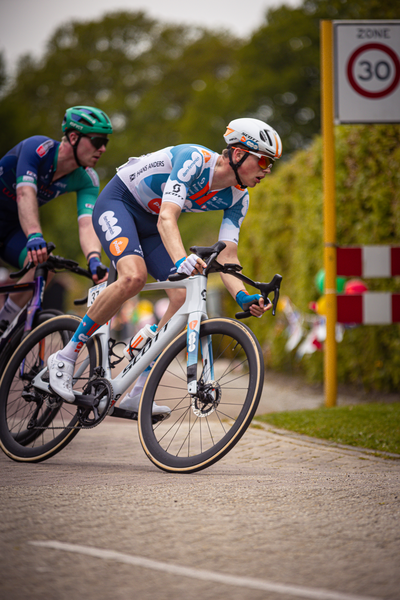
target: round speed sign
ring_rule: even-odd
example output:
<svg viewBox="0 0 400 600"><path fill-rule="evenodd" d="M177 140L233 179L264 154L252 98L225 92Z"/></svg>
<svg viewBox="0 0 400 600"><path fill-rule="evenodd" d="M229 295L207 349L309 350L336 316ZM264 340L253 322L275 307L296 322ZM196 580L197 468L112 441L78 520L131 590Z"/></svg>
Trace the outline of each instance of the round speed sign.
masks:
<svg viewBox="0 0 400 600"><path fill-rule="evenodd" d="M380 43L368 43L357 48L351 55L348 61L347 68L347 74L348 80L352 88L360 95L370 99L377 99L382 98L392 93L398 86L400 79L400 62L398 56L391 48L384 44Z"/></svg>

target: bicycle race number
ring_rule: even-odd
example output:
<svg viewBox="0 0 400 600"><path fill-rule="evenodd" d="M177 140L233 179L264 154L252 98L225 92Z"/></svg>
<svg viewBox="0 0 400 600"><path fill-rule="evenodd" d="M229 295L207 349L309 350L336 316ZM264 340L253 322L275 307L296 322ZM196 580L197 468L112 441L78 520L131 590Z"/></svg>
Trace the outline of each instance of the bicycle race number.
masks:
<svg viewBox="0 0 400 600"><path fill-rule="evenodd" d="M107 282L103 282L103 283L97 285L89 289L88 294L87 306L90 307L94 302L98 296L105 287L107 287Z"/></svg>
<svg viewBox="0 0 400 600"><path fill-rule="evenodd" d="M400 122L400 21L363 21L359 22L349 21L336 21L334 23L335 39L336 118L336 123Z"/></svg>

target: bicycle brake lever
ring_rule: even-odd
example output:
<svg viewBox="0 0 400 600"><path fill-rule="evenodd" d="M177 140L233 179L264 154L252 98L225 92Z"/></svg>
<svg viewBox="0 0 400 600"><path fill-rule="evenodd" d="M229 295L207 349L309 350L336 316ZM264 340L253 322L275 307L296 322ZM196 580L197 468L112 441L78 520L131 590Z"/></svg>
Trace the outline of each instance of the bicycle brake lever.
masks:
<svg viewBox="0 0 400 600"><path fill-rule="evenodd" d="M240 319L248 318L249 317L253 316L250 311L249 307L254 304L258 304L259 303L255 300L249 303L244 303L243 306L247 310L235 314L235 318ZM264 298L265 307L272 303L268 297L266 299Z"/></svg>
<svg viewBox="0 0 400 600"><path fill-rule="evenodd" d="M272 311L273 316L275 316L276 312L276 308L278 303L279 298L280 290L279 286L277 286L274 291L274 297L272 303L273 306Z"/></svg>
<svg viewBox="0 0 400 600"><path fill-rule="evenodd" d="M24 275L31 269L35 266L33 262L34 261L30 261L20 270L18 272L10 273L9 277L12 279L17 279L23 276ZM48 254L54 250L56 246L53 242L49 242L47 245L47 250Z"/></svg>
<svg viewBox="0 0 400 600"><path fill-rule="evenodd" d="M20 271L11 273L10 272L9 277L12 279L17 279L21 277L27 273L30 269L34 267L34 263L32 262L28 262Z"/></svg>

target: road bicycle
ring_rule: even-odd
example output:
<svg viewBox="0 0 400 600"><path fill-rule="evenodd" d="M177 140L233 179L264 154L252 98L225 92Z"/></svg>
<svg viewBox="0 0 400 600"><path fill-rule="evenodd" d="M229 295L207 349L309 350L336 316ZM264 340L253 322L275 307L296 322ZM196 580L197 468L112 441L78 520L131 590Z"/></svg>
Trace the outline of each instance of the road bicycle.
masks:
<svg viewBox="0 0 400 600"><path fill-rule="evenodd" d="M0 286L0 294L11 294L29 290L33 292L32 297L28 303L0 335L0 374L4 371L6 365L23 338L27 336L34 328L57 315L63 315L61 311L54 309L42 309L43 298L49 272L69 271L88 278L92 279L90 272L80 267L77 262L58 256L49 255L56 248L54 244L50 242L47 246L49 256L46 262L36 265L33 281ZM18 272L9 274L11 279L19 279L35 266L33 262L29 262ZM83 303L77 299L76 304Z"/></svg>
<svg viewBox="0 0 400 600"><path fill-rule="evenodd" d="M236 264L220 264L216 259L225 245L222 241L211 247L194 247L190 249L208 264L203 274L188 277L175 273L166 281L146 284L144 290L186 289L186 302L142 349L113 377L111 371L122 358L118 357L115 340L110 339L110 323L104 325L96 331L79 355L73 381L75 400L72 404L64 402L52 392L48 382L47 357L62 348L81 322L77 317L58 316L39 326L18 347L8 365L0 383L0 446L11 459L24 462L37 462L50 458L71 442L80 430L97 426L109 415L113 418L137 420L141 444L148 458L159 468L173 473L192 473L210 466L223 457L243 436L257 409L264 383L264 364L260 344L251 330L244 324L231 318L207 318L206 303L208 274L216 272L229 274L258 289L267 303L271 303L275 315L282 277L276 274L269 283L255 282L241 273L241 267ZM120 408L114 405L143 371L155 360L142 393L138 413ZM152 414L153 402L168 406L171 411L168 417ZM245 304L245 311L235 316L240 319L251 315ZM270 293L274 294L272 302L267 298Z"/></svg>

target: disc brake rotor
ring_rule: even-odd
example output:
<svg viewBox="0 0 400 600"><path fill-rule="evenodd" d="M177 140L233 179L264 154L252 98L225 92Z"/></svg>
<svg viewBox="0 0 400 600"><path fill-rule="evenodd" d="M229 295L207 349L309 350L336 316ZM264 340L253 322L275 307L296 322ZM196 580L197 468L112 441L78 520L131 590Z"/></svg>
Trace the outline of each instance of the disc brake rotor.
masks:
<svg viewBox="0 0 400 600"><path fill-rule="evenodd" d="M191 401L193 413L198 417L206 417L213 413L217 408L220 402L221 396L221 390L219 385L216 381L205 384L199 381L197 394L192 397Z"/></svg>

